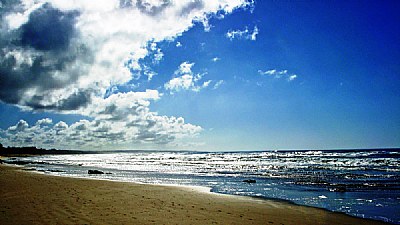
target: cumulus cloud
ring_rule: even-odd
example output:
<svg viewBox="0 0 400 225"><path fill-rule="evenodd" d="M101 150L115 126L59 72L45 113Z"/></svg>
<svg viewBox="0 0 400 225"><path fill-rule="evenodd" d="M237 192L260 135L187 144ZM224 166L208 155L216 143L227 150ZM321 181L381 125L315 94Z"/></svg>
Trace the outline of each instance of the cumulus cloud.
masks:
<svg viewBox="0 0 400 225"><path fill-rule="evenodd" d="M97 149L131 145L162 144L168 144L178 139L197 135L203 129L199 126L193 125L185 122L183 118L161 116L149 110L150 100L155 100L160 98L158 91L152 90L148 90L145 92L138 92L120 93L114 94L105 99L101 98L94 99L90 106L79 113L95 119L91 120L81 120L68 126L65 122L61 121L54 125L51 119L47 118L37 121L35 125L31 126L24 120L19 121L16 125L12 126L6 130L0 132L0 141L7 146L35 146L43 148L52 148L56 146L60 148L75 149L75 148L92 149L95 147Z"/></svg>
<svg viewBox="0 0 400 225"><path fill-rule="evenodd" d="M147 48L148 43L173 39L191 27L196 21L200 22L212 15L218 13L226 14L232 12L236 8L246 5L247 1L241 0L204 2L199 0L191 1L142 0L138 1L126 0L77 1L59 0L23 0L19 1L8 1L3 4L1 16L1 71L0 101L34 109L41 109L63 111L85 107L91 100L93 96L102 96L111 85L126 83L132 79L131 70L141 69L139 61L153 52L155 62L161 60L163 56L161 50L153 47Z"/></svg>
<svg viewBox="0 0 400 225"><path fill-rule="evenodd" d="M247 40L256 41L259 30L257 26L254 26L254 27L252 31L247 28L246 26L244 30L229 30L225 35L226 37L232 41L232 40L237 39L243 39Z"/></svg>
<svg viewBox="0 0 400 225"><path fill-rule="evenodd" d="M45 119L38 120L36 123L36 125L40 127L41 126L48 126L52 124L53 123L52 119L48 118L43 118Z"/></svg>
<svg viewBox="0 0 400 225"><path fill-rule="evenodd" d="M194 63L184 62L183 62L175 72L174 75L175 77L173 78L164 85L164 88L172 93L187 90L198 92L202 89L208 87L209 85L212 81L211 80L203 81L202 80L202 79L205 74L195 73L192 70L193 65L194 67Z"/></svg>
<svg viewBox="0 0 400 225"><path fill-rule="evenodd" d="M1 77L0 88L0 98L3 102L27 107L35 109L55 109L66 110L78 108L85 105L86 101L94 90L88 88L75 85L77 80L82 76L82 72L88 68L85 65L93 62L93 54L89 51L85 53L85 47L80 45L79 41L75 38L78 33L75 26L79 12L75 11L62 11L53 7L50 3L46 3L30 13L26 22L14 29L8 28L3 24L1 31L0 73ZM7 14L5 21L13 21L13 18L21 15ZM23 18L18 20L25 21Z"/></svg>
<svg viewBox="0 0 400 225"><path fill-rule="evenodd" d="M19 131L23 131L29 127L29 125L26 121L22 120L20 120L15 126L11 126L6 130L12 133L19 132Z"/></svg>
<svg viewBox="0 0 400 225"><path fill-rule="evenodd" d="M261 75L266 75L271 76L277 79L279 79L283 78L290 82L291 81L295 80L297 77L297 75L295 74L289 73L288 70L282 70L270 69L272 70L261 71L263 70L258 70L258 73Z"/></svg>
<svg viewBox="0 0 400 225"><path fill-rule="evenodd" d="M142 93L129 92L121 95L109 91L115 86L128 84L144 74L150 81L155 74L150 67L163 59L164 55L156 43L166 40L173 40L197 23L208 24L211 17L232 13L238 7L247 7L253 3L246 0L186 1L154 0L98 0L94 1L78 0L18 0L14 1L3 1L0 10L0 102L18 106L26 110L49 111L60 113L78 113L89 116L94 120L78 122L69 126L61 122L50 127L50 121L41 121L30 127L22 121L2 132L13 144L35 142L39 141L36 136L30 136L34 130L41 130L44 136L55 138L53 142L60 144L60 140L51 135L60 135L66 140L80 140L86 143L98 143L93 135L95 129L107 131L110 137L119 137L121 141L131 142L151 140L156 143L167 143L180 136L188 135L200 131L199 127L184 123L183 119L160 116L149 110L149 104L161 96L149 98ZM94 108L101 103L108 104L111 98L116 101L101 112ZM135 117L138 125L132 126L129 135L123 130ZM146 121L155 125L145 132L140 130L140 123L146 128ZM123 114L132 109L134 114L128 114L128 120L121 120ZM151 58L151 66L143 62L145 57ZM126 98L132 98L131 103L136 105L125 104ZM8 136L9 132L18 132L14 137ZM205 82L197 88L210 84ZM193 77L192 81L196 82L197 77ZM173 129L171 133L165 129Z"/></svg>

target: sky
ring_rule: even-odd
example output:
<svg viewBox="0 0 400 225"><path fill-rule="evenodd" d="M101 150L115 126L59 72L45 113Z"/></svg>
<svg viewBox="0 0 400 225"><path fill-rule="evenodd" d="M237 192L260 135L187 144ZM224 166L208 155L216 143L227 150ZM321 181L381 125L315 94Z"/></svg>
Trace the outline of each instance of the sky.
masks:
<svg viewBox="0 0 400 225"><path fill-rule="evenodd" d="M181 0L0 0L0 143L6 146L33 146L41 148L96 150L146 149L161 150L215 150L219 151L242 150L327 149L400 147L400 1L323 1Z"/></svg>

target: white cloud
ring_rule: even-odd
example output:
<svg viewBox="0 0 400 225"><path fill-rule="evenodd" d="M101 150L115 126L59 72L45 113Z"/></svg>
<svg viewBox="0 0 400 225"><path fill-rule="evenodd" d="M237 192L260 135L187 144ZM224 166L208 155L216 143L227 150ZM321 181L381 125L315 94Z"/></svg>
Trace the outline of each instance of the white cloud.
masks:
<svg viewBox="0 0 400 225"><path fill-rule="evenodd" d="M34 109L62 111L66 111L63 103L69 102L78 94L86 97L75 107L83 107L94 96L103 96L108 88L113 85L126 83L132 79L131 69L142 69L139 61L152 53L156 62L163 58L163 54L160 49L147 48L149 42L154 43L165 40L172 40L189 29L196 23L205 21L217 14L221 15L230 13L238 7L248 7L250 3L246 0L194 1L137 1L103 0L94 2L83 0L23 0L20 5L12 5L6 8L11 10L4 14L3 26L1 26L1 39L21 39L17 35L24 34L24 29L36 29L33 24L39 20L40 29L33 31L39 36L57 37L62 34L66 39L55 39L57 46L44 45L42 41L38 44L30 40L28 36L22 38L25 44L18 46L10 44L2 49L5 53L13 51L17 54L27 56L26 60L9 68L4 68L7 72L7 78L10 82L24 83L7 92L20 93L12 98L5 93L0 93L0 99L7 103L19 105ZM42 82L34 83L22 74L30 73L39 80L47 78L46 85ZM1 55L2 61L10 61L15 56L9 55ZM38 60L42 62L40 68L32 68ZM59 65L59 67L48 67L44 65ZM57 25L68 30L56 29ZM58 21L50 26L50 21ZM29 61L33 63L24 63Z"/></svg>
<svg viewBox="0 0 400 225"><path fill-rule="evenodd" d="M55 147L65 149L97 149L117 148L120 146L145 146L150 144L154 146L160 145L173 144L183 138L194 136L202 131L202 127L186 123L182 117L175 117L161 116L149 109L150 101L160 99L160 95L157 91L151 90L144 92L138 92L120 93L112 95L105 99L99 98L93 101L93 103L79 114L90 116L94 120L81 120L68 126L65 122L61 121L53 125L52 120L48 118L40 120L32 127L26 121L22 120L15 125L4 131L1 131L0 140L5 146L35 146L43 148L53 148Z"/></svg>
<svg viewBox="0 0 400 225"><path fill-rule="evenodd" d="M190 74L192 73L191 69L194 65L194 63L184 62L180 64L179 69L174 73L179 74Z"/></svg>
<svg viewBox="0 0 400 225"><path fill-rule="evenodd" d="M209 22L209 18L205 17L201 20L202 25L203 23L204 31L206 32L210 32L210 31L212 27L212 26Z"/></svg>
<svg viewBox="0 0 400 225"><path fill-rule="evenodd" d="M264 71L260 70L258 70L259 74L264 75L274 76L276 78L282 78L280 77L284 76L288 75L288 71L287 70L283 70L279 71L275 69L271 69L271 70Z"/></svg>
<svg viewBox="0 0 400 225"><path fill-rule="evenodd" d="M297 75L293 74L294 75L290 75L288 78L288 81L292 81L297 78Z"/></svg>
<svg viewBox="0 0 400 225"><path fill-rule="evenodd" d="M52 124L53 123L52 119L48 118L44 118L44 119L39 120L36 122L36 126L48 126Z"/></svg>
<svg viewBox="0 0 400 225"><path fill-rule="evenodd" d="M160 48L157 48L157 44L154 42L150 44L150 50L155 53L153 53L154 57L153 55L153 63L157 64L158 63L161 61L164 55Z"/></svg>
<svg viewBox="0 0 400 225"><path fill-rule="evenodd" d="M217 81L214 85L213 90L217 89L218 88L223 84L224 84L224 80L221 80Z"/></svg>
<svg viewBox="0 0 400 225"><path fill-rule="evenodd" d="M249 30L246 26L244 30L229 30L225 35L226 37L232 41L234 39L242 39L256 41L256 38L259 32L259 30L257 26L254 26L253 31Z"/></svg>
<svg viewBox="0 0 400 225"><path fill-rule="evenodd" d="M211 61L216 62L222 60L218 57L215 57L211 59L213 60Z"/></svg>
<svg viewBox="0 0 400 225"><path fill-rule="evenodd" d="M180 43L179 40L176 44L176 47L182 47L181 41Z"/></svg>
<svg viewBox="0 0 400 225"><path fill-rule="evenodd" d="M29 125L26 121L22 120L21 120L14 126L12 126L7 129L7 131L14 133L13 132L23 131L29 127Z"/></svg>
<svg viewBox="0 0 400 225"><path fill-rule="evenodd" d="M151 81L153 77L158 74L154 70L153 72L152 66L157 65L159 64L164 57L164 53L162 52L161 48L157 47L157 43L155 42L149 42L146 48L134 53L131 53L132 58L137 58L140 60L131 60L133 59L128 60L125 66L129 69L132 74L132 79L134 80L138 80L144 75L146 76L148 81ZM146 59L147 60L142 60L142 59Z"/></svg>
<svg viewBox="0 0 400 225"><path fill-rule="evenodd" d="M171 79L171 80L164 84L164 88L172 93L187 90L198 92L203 89L209 86L209 84L213 81L209 80L202 83L201 85L201 80L205 74L195 73L192 70L193 65L194 67L194 63L184 62L183 62L175 72L174 75L175 77Z"/></svg>
<svg viewBox="0 0 400 225"><path fill-rule="evenodd" d="M277 79L284 78L289 82L294 80L298 77L297 76L296 74L292 74L287 71L289 70L281 70L271 69L266 71L258 70L258 73L261 75L266 75L271 76Z"/></svg>
<svg viewBox="0 0 400 225"><path fill-rule="evenodd" d="M144 75L145 75L149 78L146 80L151 81L154 76L158 74L157 73L151 70L144 70Z"/></svg>
<svg viewBox="0 0 400 225"><path fill-rule="evenodd" d="M196 90L194 83L193 76L188 74L185 74L185 75L175 78L171 79L168 83L166 83L164 87L168 90L174 91L177 92L183 90L190 90L188 89Z"/></svg>
<svg viewBox="0 0 400 225"><path fill-rule="evenodd" d="M203 23L206 30L210 28L209 18L228 14L240 7L248 8L253 2L245 0L184 1L145 0L141 1L125 0L98 0L94 1L80 0L23 0L2 2L4 11L0 16L0 42L5 44L0 48L0 63L3 73L1 78L5 81L0 84L0 100L5 103L16 105L27 110L51 111L61 113L78 113L91 117L91 121L85 120L69 125L61 121L52 126L51 120L39 121L31 127L24 120L6 130L0 130L8 137L2 140L13 145L20 145L32 143L43 146L66 147L82 143L86 146L113 143L121 144L142 142L169 143L181 137L194 135L200 131L200 127L185 123L182 118L160 116L150 111L149 104L162 96L157 91L131 92L120 94L113 93L105 99L112 87L124 85L135 80L139 75L130 71L139 71L151 80L155 73L140 61L146 57L150 57L156 63L163 59L164 55L156 43L166 40L173 40L198 23ZM191 65L187 64L180 67L182 81L175 80L175 87L189 87L195 91L208 86L210 82L201 82L203 75L191 73ZM98 137L94 135L101 131L110 136ZM45 43L46 38L50 38L52 44ZM33 136L33 133L40 131L42 135ZM128 123L136 125L128 129ZM9 132L15 132L19 134L11 136ZM21 40L20 44L10 40Z"/></svg>
<svg viewBox="0 0 400 225"><path fill-rule="evenodd" d="M207 80L209 81L205 81L202 86L204 88L209 86L212 81L213 80Z"/></svg>
<svg viewBox="0 0 400 225"><path fill-rule="evenodd" d="M259 31L257 26L255 26L252 33L251 34L250 40L255 41L256 39L257 34L258 36Z"/></svg>

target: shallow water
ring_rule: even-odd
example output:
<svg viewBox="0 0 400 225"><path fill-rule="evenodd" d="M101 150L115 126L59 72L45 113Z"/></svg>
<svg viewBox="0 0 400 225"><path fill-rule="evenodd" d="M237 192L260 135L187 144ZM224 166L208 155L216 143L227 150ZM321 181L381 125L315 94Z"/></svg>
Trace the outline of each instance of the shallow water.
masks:
<svg viewBox="0 0 400 225"><path fill-rule="evenodd" d="M210 187L213 192L287 200L298 204L318 207L359 217L375 219L400 224L400 151L390 150L362 150L352 151L345 150L341 151L275 151L253 152L150 152L142 151L119 153L72 155L50 155L22 158L32 163L26 165L40 171L65 176L86 177L135 182L158 184L188 185ZM97 169L109 174L93 175L87 174L88 169ZM249 179L256 180L256 183L247 183L242 181Z"/></svg>

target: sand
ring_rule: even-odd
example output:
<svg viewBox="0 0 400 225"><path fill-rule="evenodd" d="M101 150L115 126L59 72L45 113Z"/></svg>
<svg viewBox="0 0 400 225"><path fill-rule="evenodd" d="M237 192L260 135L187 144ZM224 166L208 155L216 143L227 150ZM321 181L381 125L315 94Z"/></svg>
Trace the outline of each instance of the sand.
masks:
<svg viewBox="0 0 400 225"><path fill-rule="evenodd" d="M0 164L0 224L138 224L273 224L278 225L301 224L306 225L325 224L384 224L386 223L357 218L316 208L300 206L284 202L208 193L195 188L163 186L73 178L59 177L23 171L19 168Z"/></svg>

